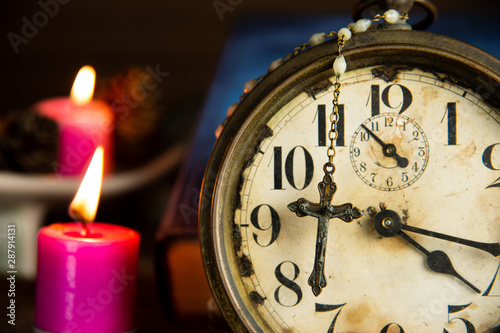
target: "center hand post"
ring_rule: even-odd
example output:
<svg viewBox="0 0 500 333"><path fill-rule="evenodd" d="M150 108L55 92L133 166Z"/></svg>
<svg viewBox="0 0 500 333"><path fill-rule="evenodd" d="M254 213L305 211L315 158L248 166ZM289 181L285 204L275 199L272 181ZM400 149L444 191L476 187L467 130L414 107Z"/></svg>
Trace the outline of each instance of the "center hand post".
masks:
<svg viewBox="0 0 500 333"><path fill-rule="evenodd" d="M370 136L374 138L377 143L382 147L382 151L384 155L384 156L388 157L393 158L397 161L397 166L402 168L406 168L408 165L408 159L404 157L402 157L397 153L397 149L395 145L391 143L387 144L377 136L374 132L370 130L363 124L361 126L365 129Z"/></svg>
<svg viewBox="0 0 500 333"><path fill-rule="evenodd" d="M438 250L430 252L416 241L401 230L407 226L402 223L400 216L396 212L389 210L383 210L374 216L374 225L376 230L382 237L392 237L397 235L421 252L427 257L427 265L432 271L450 275L457 278L477 293L481 293L481 291L457 272L454 268L448 255L443 251Z"/></svg>

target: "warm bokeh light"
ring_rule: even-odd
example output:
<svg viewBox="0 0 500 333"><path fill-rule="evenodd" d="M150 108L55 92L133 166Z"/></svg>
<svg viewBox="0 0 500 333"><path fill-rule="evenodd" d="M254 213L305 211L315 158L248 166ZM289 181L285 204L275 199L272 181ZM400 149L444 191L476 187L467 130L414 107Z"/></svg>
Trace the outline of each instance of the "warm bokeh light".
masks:
<svg viewBox="0 0 500 333"><path fill-rule="evenodd" d="M71 98L74 103L81 105L88 103L92 99L94 91L96 74L94 68L90 66L85 66L81 68L76 77L71 91Z"/></svg>
<svg viewBox="0 0 500 333"><path fill-rule="evenodd" d="M101 192L103 174L104 150L102 146L97 147L80 186L69 208L69 212L73 219L79 221L88 223L94 221L98 205Z"/></svg>

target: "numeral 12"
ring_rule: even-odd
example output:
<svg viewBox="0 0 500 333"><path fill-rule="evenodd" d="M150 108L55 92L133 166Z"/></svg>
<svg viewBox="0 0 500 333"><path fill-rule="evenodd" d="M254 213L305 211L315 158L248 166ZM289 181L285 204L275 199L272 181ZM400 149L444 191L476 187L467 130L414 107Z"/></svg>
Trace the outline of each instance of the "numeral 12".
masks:
<svg viewBox="0 0 500 333"><path fill-rule="evenodd" d="M412 103L413 99L411 92L408 88L402 85L398 84L392 84L383 89L381 96L380 93L380 85L371 85L371 89L369 97L369 100L371 96L371 112L373 117L380 114L380 100L382 100L383 104L387 107L391 109L395 109L399 108L398 114L401 114L409 108ZM400 87L402 96L402 100L399 105L392 106L389 96L390 90L394 87Z"/></svg>

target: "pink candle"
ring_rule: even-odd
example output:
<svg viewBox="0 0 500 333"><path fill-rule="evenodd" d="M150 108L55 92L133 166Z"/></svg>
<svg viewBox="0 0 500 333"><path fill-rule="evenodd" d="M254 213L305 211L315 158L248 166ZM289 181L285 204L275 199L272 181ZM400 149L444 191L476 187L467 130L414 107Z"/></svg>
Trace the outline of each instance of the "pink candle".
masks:
<svg viewBox="0 0 500 333"><path fill-rule="evenodd" d="M35 332L93 333L97 332L116 333L131 332L134 328L133 316L135 299L140 236L136 231L122 226L102 223L92 223L96 214L102 183L104 152L100 145L95 151L83 180L69 208L70 215L81 220L75 223L58 223L42 228L38 235L38 257L35 312Z"/></svg>
<svg viewBox="0 0 500 333"><path fill-rule="evenodd" d="M91 67L85 66L80 70L73 87L71 97L62 97L44 100L34 106L40 114L49 117L58 123L60 132L58 161L54 161L53 168L56 173L63 175L81 175L85 170L96 147L100 145L104 147L106 154L104 172L108 173L112 166L113 155L114 116L110 107L104 102L92 99L95 80L95 72Z"/></svg>
<svg viewBox="0 0 500 333"><path fill-rule="evenodd" d="M121 226L101 223L94 223L89 226L89 233L84 238L81 234L82 225L78 223L56 223L41 229L38 236L38 257L35 316L34 328L46 332L78 332L82 333L91 332L123 333L132 331L134 327L133 319L138 265L139 235L136 231Z"/></svg>

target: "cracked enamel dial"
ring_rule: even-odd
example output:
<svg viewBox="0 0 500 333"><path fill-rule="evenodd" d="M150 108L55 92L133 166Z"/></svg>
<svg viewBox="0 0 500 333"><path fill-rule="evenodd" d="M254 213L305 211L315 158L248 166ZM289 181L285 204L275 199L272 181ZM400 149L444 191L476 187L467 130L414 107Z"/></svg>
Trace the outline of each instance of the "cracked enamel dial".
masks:
<svg viewBox="0 0 500 333"><path fill-rule="evenodd" d="M216 300L234 331L269 332L407 332L438 332L459 333L490 332L500 326L500 112L485 101L477 86L472 89L461 86L447 74L411 66L369 66L350 70L343 75L337 129L334 187L324 171L334 80L331 70L317 71L312 76L299 72L259 97L254 106L237 126L229 122L220 139L228 138L227 144L214 153L214 165L206 173L200 213L202 244L206 267ZM325 276L320 289L310 283L319 264ZM321 222L326 243L325 250L315 257ZM332 186L326 200L318 198L325 186ZM354 206L363 213L356 216ZM383 75L395 68L391 76ZM350 213L356 220L345 218Z"/></svg>

